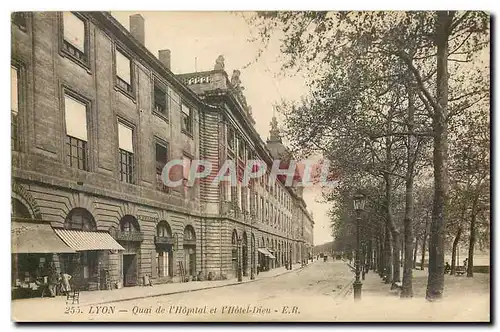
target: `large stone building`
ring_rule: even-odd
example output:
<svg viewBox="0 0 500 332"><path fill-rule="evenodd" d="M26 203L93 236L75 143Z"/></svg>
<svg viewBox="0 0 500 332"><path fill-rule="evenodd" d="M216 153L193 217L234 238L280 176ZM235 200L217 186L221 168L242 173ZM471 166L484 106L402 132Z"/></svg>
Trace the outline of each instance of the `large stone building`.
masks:
<svg viewBox="0 0 500 332"><path fill-rule="evenodd" d="M13 242L13 279L25 278L48 261L53 261L58 269L77 276L84 289L104 288L105 284L139 285L149 276L156 283L179 280L180 275L209 277L233 276L240 261L245 276L258 266L271 268L282 265L292 257L293 262L304 261L312 241L313 222L297 189L285 188L279 180L268 186L262 181L255 181L250 188L210 185L208 181L201 181L194 186L165 187L161 179L162 167L171 159L182 159L185 165L196 159L208 159L219 165L228 158L242 163L249 157L265 160L270 166L273 158L253 127L253 121L236 82L230 82L222 67L198 81L197 75L174 75L170 70L170 50L160 50L157 58L144 47L144 19L139 15L130 16L130 33L107 12L36 12L14 14L12 18L12 182L13 235L35 244L37 229L49 226L68 249L51 252L50 248L27 249ZM182 180L187 174L179 167L172 175Z"/></svg>

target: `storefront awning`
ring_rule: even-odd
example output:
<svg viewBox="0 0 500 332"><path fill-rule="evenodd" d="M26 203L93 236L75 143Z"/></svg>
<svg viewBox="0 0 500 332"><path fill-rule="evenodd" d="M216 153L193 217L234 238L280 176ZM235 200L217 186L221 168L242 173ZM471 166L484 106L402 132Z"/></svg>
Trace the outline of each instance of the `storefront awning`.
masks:
<svg viewBox="0 0 500 332"><path fill-rule="evenodd" d="M258 251L268 257L272 259L275 259L275 256L266 248L258 248Z"/></svg>
<svg viewBox="0 0 500 332"><path fill-rule="evenodd" d="M75 251L63 242L56 234L51 226L49 222L21 222L13 221L11 224L11 252L15 254L26 253L74 253Z"/></svg>
<svg viewBox="0 0 500 332"><path fill-rule="evenodd" d="M105 232L97 232L74 230L58 229L54 229L57 235L70 247L76 251L104 250L125 250L118 242L113 239L109 233Z"/></svg>

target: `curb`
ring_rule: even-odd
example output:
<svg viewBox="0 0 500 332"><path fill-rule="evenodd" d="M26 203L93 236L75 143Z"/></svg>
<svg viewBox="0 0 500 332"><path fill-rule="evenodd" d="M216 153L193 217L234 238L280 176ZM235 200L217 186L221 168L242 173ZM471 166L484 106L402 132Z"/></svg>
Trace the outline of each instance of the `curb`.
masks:
<svg viewBox="0 0 500 332"><path fill-rule="evenodd" d="M121 299L105 301L92 303L83 303L79 305L97 305L113 303L129 301L147 298L151 298L163 296L168 295L172 295L176 294L193 292L211 289L221 288L223 287L241 285L249 283L256 282L268 279L274 278L293 272L297 272L303 269L305 267L301 267L294 270L288 270L282 273L260 279L248 280L240 282L235 282L227 284L221 285L211 286L193 289L183 290L177 291L173 291L151 295L133 297Z"/></svg>

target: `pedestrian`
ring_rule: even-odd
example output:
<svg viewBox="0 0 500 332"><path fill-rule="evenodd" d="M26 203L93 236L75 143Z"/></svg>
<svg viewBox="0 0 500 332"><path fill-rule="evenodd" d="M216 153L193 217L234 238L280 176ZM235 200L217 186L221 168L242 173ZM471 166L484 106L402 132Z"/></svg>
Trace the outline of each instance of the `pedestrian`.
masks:
<svg viewBox="0 0 500 332"><path fill-rule="evenodd" d="M50 297L55 297L56 295L56 291L58 283L59 276L58 276L55 265L52 261L49 265L48 285Z"/></svg>
<svg viewBox="0 0 500 332"><path fill-rule="evenodd" d="M463 262L464 269L467 270L468 262L468 258L466 258Z"/></svg>
<svg viewBox="0 0 500 332"><path fill-rule="evenodd" d="M446 274L450 273L451 269L451 267L449 263L447 262L446 261L445 266L444 273Z"/></svg>
<svg viewBox="0 0 500 332"><path fill-rule="evenodd" d="M72 277L72 276L66 273L63 273L61 270L60 274L60 278L62 287L61 289L65 296L66 295L71 291L70 281Z"/></svg>

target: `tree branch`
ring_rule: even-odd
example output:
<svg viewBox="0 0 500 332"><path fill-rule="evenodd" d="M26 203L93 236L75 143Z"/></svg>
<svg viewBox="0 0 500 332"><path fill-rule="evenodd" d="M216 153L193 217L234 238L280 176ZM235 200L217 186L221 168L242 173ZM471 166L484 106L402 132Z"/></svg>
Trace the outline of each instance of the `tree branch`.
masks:
<svg viewBox="0 0 500 332"><path fill-rule="evenodd" d="M440 107L426 88L423 83L423 80L418 69L414 66L412 61L404 51L400 51L395 53L398 57L400 57L403 61L408 67L413 74L416 80L417 84L417 85L431 106L435 109L439 109Z"/></svg>

